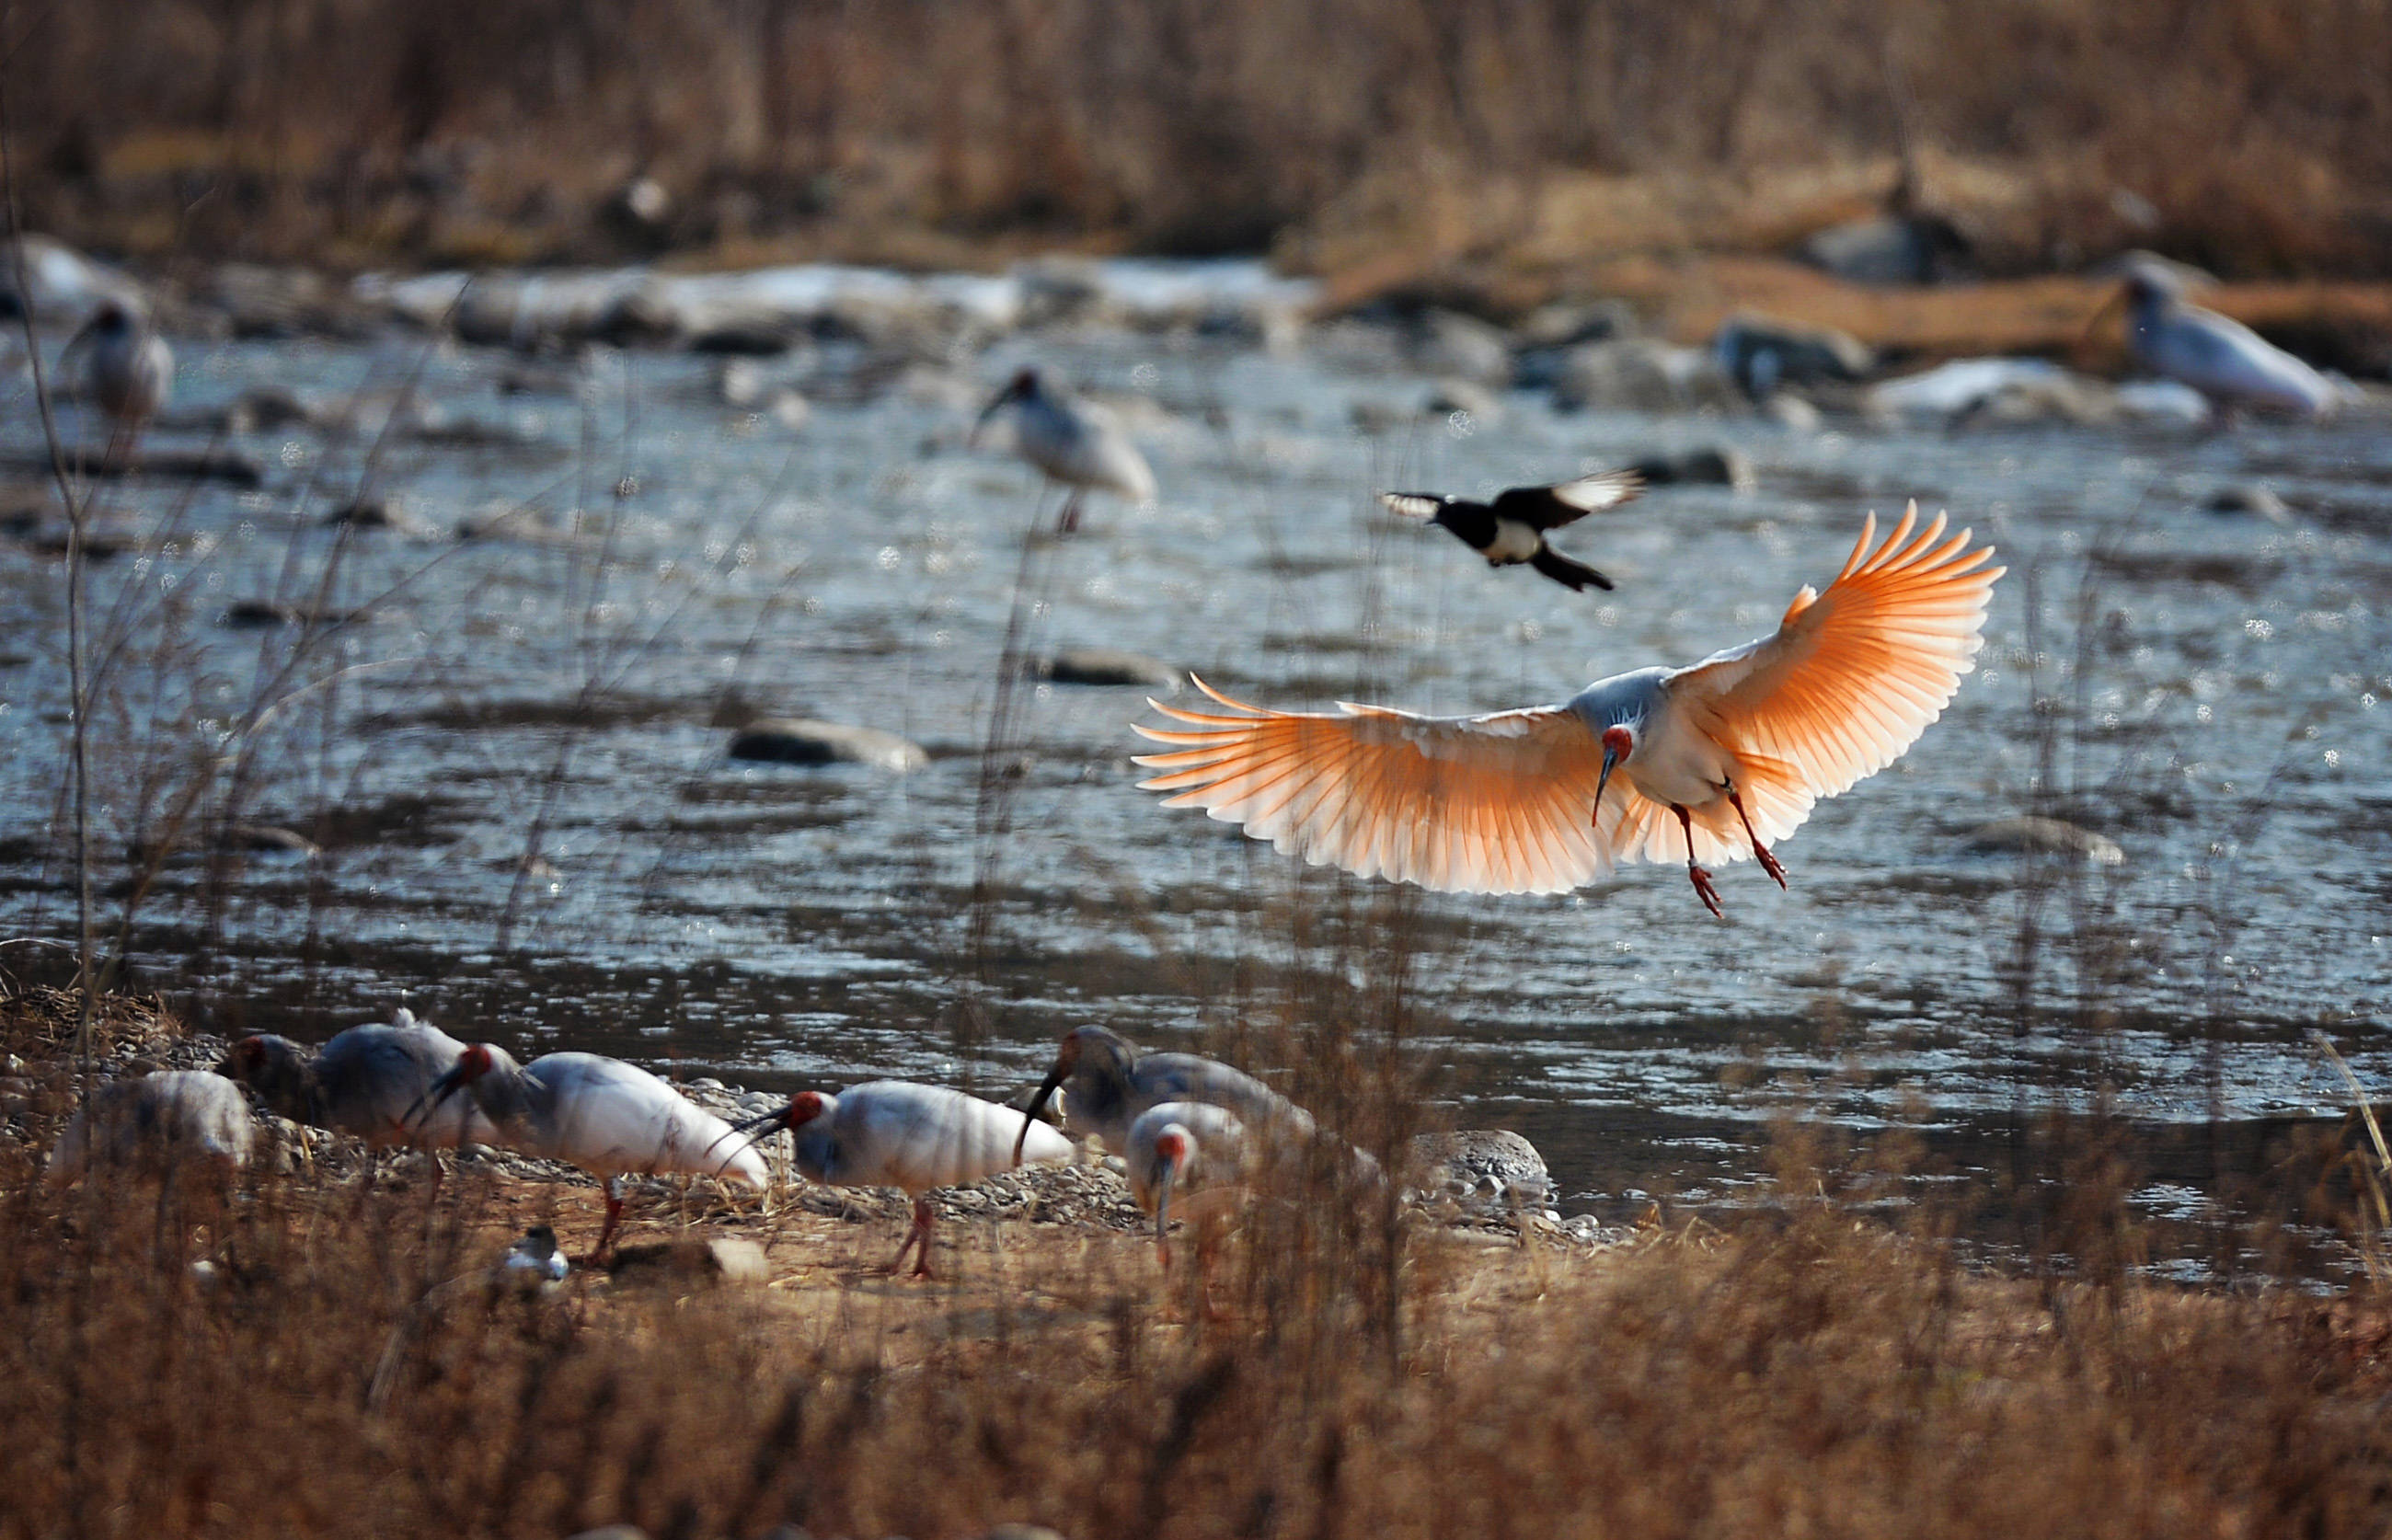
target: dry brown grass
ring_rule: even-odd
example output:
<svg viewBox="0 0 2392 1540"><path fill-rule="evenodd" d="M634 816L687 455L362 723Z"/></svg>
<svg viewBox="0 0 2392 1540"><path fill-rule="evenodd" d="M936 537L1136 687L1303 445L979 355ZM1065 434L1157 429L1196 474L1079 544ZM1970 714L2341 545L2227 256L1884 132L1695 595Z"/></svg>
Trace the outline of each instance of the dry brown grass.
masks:
<svg viewBox="0 0 2392 1540"><path fill-rule="evenodd" d="M2383 0L1840 0L1797 6L1755 0L1390 4L1385 0L1082 0L1034 6L656 0L477 6L456 0L101 0L19 17L9 85L20 174L33 225L149 252L497 260L638 251L653 239L756 253L809 252L947 261L1043 242L1184 252L1264 249L1332 274L1393 256L1419 272L1517 247L1532 267L1585 252L1762 249L1880 198L1897 150L1914 154L1930 201L1956 213L2003 270L2085 261L2123 244L2153 244L2241 275L2385 271L2392 211L2392 10ZM625 232L601 216L604 199L643 171L677 197L664 231Z"/></svg>
<svg viewBox="0 0 2392 1540"><path fill-rule="evenodd" d="M428 1215L419 1190L365 1201L273 1177L234 1196L112 1190L58 1199L9 1172L0 1272L0 1431L12 1456L0 1534L554 1535L620 1518L664 1535L751 1535L786 1518L825 1534L961 1535L1007 1518L1045 1521L1071 1534L1565 1535L2371 1534L2387 1518L2383 1311L2276 1295L2229 1298L2144 1287L2031 1288L1959 1273L1944 1252L1819 1205L1706 1240L1658 1237L1610 1256L1421 1237L1404 1275L1405 1347L1390 1359L1338 1292L1204 1319L1132 1239L1034 1224L967 1240L954 1284L896 1284L856 1264L892 1236L813 1218L778 1222L772 1288L564 1289L545 1300L442 1281L472 1271L523 1213L472 1184ZM1233 1275L1262 1260L1233 1248Z"/></svg>
<svg viewBox="0 0 2392 1540"><path fill-rule="evenodd" d="M532 1297L481 1281L510 1234L544 1220L584 1245L595 1227L595 1189L462 1173L437 1197L404 1169L368 1192L354 1176L260 1168L235 1188L100 1183L58 1194L34 1180L39 1144L0 1144L0 1439L10 1455L0 1534L552 1536L621 1519L662 1536L751 1536L786 1519L822 1534L968 1535L1004 1519L1048 1522L1070 1535L1673 1535L2365 1534L2392 1519L2392 1444L2378 1410L2392 1387L2392 1316L2372 1294L2329 1301L2282 1289L2192 1292L2140 1282L2118 1264L2125 1219L2098 1148L2074 1185L2075 1271L2015 1281L1961 1266L1929 1210L1892 1228L1852 1206L1915 1151L1851 1158L1797 1127L1781 1139L1778 1197L1732 1227L1655 1225L1635 1244L1593 1253L1540 1236L1513 1246L1408 1220L1384 1232L1366 1203L1287 1197L1263 1202L1222 1250L1209 1314L1192 1270L1164 1276L1142 1237L1025 1221L955 1224L934 1285L880 1276L901 1222L869 1204L861 1222L697 1194L638 1210L626 1242L727 1231L766 1246L772 1282L741 1288L577 1281ZM1361 1112L1374 1076L1348 1049L1332 1057ZM21 990L7 1014L46 1019L57 1003ZM1374 1009L1318 985L1306 1008ZM170 1029L135 1011L124 1037Z"/></svg>

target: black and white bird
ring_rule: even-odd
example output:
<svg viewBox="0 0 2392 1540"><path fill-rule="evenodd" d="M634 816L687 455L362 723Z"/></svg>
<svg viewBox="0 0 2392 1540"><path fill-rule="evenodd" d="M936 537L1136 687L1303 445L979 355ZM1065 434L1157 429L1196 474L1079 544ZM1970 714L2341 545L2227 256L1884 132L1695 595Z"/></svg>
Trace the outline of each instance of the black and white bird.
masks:
<svg viewBox="0 0 2392 1540"><path fill-rule="evenodd" d="M1068 491L1055 533L1065 536L1077 530L1083 497L1091 490L1110 491L1134 506L1153 502L1157 492L1154 473L1111 410L1058 386L1035 368L1022 368L984 408L971 432L974 442L992 418L1009 406L1015 409L1015 443L1020 457Z"/></svg>
<svg viewBox="0 0 2392 1540"><path fill-rule="evenodd" d="M172 351L145 316L127 304L112 300L104 303L67 345L67 352L84 354L84 390L122 434L136 433L162 408L171 391L175 369Z"/></svg>
<svg viewBox="0 0 2392 1540"><path fill-rule="evenodd" d="M1381 493L1380 501L1397 515L1442 526L1485 558L1492 567L1528 563L1546 577L1580 592L1591 586L1607 590L1615 586L1603 573L1558 553L1546 542L1546 534L1589 514L1620 506L1642 491L1642 478L1633 471L1608 471L1554 485L1506 489L1488 503L1445 495L1400 492Z"/></svg>

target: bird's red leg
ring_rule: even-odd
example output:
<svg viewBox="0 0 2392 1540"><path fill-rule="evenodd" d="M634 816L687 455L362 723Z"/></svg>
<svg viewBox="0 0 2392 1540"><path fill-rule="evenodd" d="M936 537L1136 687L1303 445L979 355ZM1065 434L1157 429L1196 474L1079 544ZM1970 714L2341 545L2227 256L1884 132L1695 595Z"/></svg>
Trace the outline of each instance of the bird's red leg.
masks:
<svg viewBox="0 0 2392 1540"><path fill-rule="evenodd" d="M1057 531L1058 535L1069 535L1076 532L1079 526L1080 491L1076 487L1068 494L1060 512Z"/></svg>
<svg viewBox="0 0 2392 1540"><path fill-rule="evenodd" d="M1731 804L1737 812L1749 839L1757 861L1783 890L1788 887L1787 876L1781 862L1762 844L1753 829L1750 820L1736 790L1732 785L1727 788L1726 795Z"/></svg>
<svg viewBox="0 0 2392 1540"><path fill-rule="evenodd" d="M1688 869L1691 882L1704 904L1716 918L1724 916L1710 874L1695 861L1690 812L1684 806L1672 803L1671 808L1680 820L1686 842Z"/></svg>
<svg viewBox="0 0 2392 1540"><path fill-rule="evenodd" d="M600 1238L591 1256L593 1261L607 1255L609 1245L618 1227L624 1206L617 1178L608 1178L605 1187L605 1215Z"/></svg>
<svg viewBox="0 0 2392 1540"><path fill-rule="evenodd" d="M916 1264L912 1276L921 1278L933 1277L930 1261L930 1237L933 1215L927 1195L916 1197L914 1208L914 1236L917 1246Z"/></svg>

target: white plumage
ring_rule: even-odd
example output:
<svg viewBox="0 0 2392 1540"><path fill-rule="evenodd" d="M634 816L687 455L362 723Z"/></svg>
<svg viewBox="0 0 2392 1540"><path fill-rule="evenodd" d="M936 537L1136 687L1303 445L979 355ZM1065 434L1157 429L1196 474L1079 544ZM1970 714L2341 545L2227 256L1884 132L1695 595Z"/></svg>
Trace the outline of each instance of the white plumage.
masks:
<svg viewBox="0 0 2392 1540"><path fill-rule="evenodd" d="M1167 1265L1169 1258L1167 1232L1174 1213L1203 1230L1243 1203L1255 1155L1247 1128L1235 1115L1219 1106L1199 1102L1164 1102L1150 1108L1130 1126L1124 1157L1131 1189L1141 1209L1155 1220L1157 1249Z"/></svg>
<svg viewBox="0 0 2392 1540"><path fill-rule="evenodd" d="M2270 343L2237 321L2185 301L2182 282L2175 273L2147 259L2130 271L2126 291L2130 351L2147 369L2197 390L2213 401L2226 407L2246 406L2311 418L2330 411L2337 400L2334 385L2304 361Z"/></svg>
<svg viewBox="0 0 2392 1540"><path fill-rule="evenodd" d="M1260 1128L1271 1128L1298 1142L1311 1138L1316 1125L1307 1113L1253 1077L1231 1067L1195 1055L1144 1052L1111 1029L1093 1025L1077 1028L1061 1039L1054 1064L1018 1123L1025 1139L1033 1130L1046 1127L1034 1120L1059 1088L1063 1090L1062 1119L1073 1134L1097 1136L1111 1154L1127 1155L1130 1125L1151 1106L1163 1102L1200 1102L1227 1107Z"/></svg>
<svg viewBox="0 0 2392 1540"><path fill-rule="evenodd" d="M974 1182L1023 1164L1067 1161L1074 1152L1071 1140L1045 1123L1034 1125L1016 1150L1020 1113L947 1088L886 1081L867 1082L839 1094L800 1093L786 1106L744 1123L742 1129L759 1133L779 1129L792 1131L796 1167L809 1179L831 1186L898 1186L914 1199L913 1225L890 1267L901 1265L908 1249L919 1246L915 1275L930 1276L929 1249L932 1214L925 1194L931 1189Z"/></svg>
<svg viewBox="0 0 2392 1540"><path fill-rule="evenodd" d="M255 1133L247 1100L232 1081L208 1071L164 1071L110 1082L92 1091L87 1107L71 1118L47 1165L47 1180L63 1184L100 1167L125 1165L164 1166L193 1159L210 1159L230 1168L247 1164Z"/></svg>
<svg viewBox="0 0 2392 1540"><path fill-rule="evenodd" d="M1174 749L1136 760L1164 772L1143 783L1309 861L1454 892L1564 892L1629 861L1684 859L1705 906L1720 912L1705 862L1757 858L1782 886L1784 872L1764 844L1790 835L1818 799L1837 795L1902 755L1951 700L1979 649L1991 588L2003 572L1964 530L1947 539L1942 514L1920 533L1915 503L1881 545L1873 513L1842 569L1823 593L1801 589L1773 635L1683 668L1649 667L1601 679L1561 705L1461 718L1433 718L1375 705L1341 705L1335 713L1285 712L1244 705L1200 684L1226 713L1149 705L1195 731L1135 730Z"/></svg>
<svg viewBox="0 0 2392 1540"><path fill-rule="evenodd" d="M738 1179L761 1190L770 1175L760 1155L725 1120L699 1107L661 1079L635 1066L602 1055L571 1052L545 1055L526 1067L494 1045L479 1043L464 1048L456 1066L428 1089L413 1123L462 1090L467 1090L502 1145L526 1154L568 1162L607 1181L606 1220L595 1252L604 1253L623 1210L618 1178L625 1175L688 1174Z"/></svg>
<svg viewBox="0 0 2392 1540"><path fill-rule="evenodd" d="M160 410L171 391L174 369L173 352L144 318L120 302L107 301L69 343L69 350L84 349L84 387L88 395L121 429L136 429Z"/></svg>
<svg viewBox="0 0 2392 1540"><path fill-rule="evenodd" d="M1133 504L1151 503L1157 493L1152 471L1107 408L1054 387L1034 369L1022 369L982 413L980 425L1008 406L1013 407L1016 445L1023 459L1070 490L1058 524L1058 533L1069 533L1077 528L1081 496L1087 490L1111 491Z"/></svg>
<svg viewBox="0 0 2392 1540"><path fill-rule="evenodd" d="M457 1066L467 1045L400 1007L392 1022L347 1028L314 1053L287 1039L265 1033L233 1042L217 1071L254 1090L271 1110L294 1121L356 1135L376 1148L396 1145L450 1149L463 1143L499 1145L500 1133L470 1098L450 1098L410 1119L435 1083Z"/></svg>

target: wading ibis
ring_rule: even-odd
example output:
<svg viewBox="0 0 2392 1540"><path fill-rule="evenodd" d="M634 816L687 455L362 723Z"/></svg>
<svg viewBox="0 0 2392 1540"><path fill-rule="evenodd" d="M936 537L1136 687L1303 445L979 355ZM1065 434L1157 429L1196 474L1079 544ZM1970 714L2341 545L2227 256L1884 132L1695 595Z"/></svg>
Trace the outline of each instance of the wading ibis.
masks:
<svg viewBox="0 0 2392 1540"><path fill-rule="evenodd" d="M1157 491L1152 471L1108 408L1057 387L1035 368L1023 368L984 408L973 431L975 438L994 415L1009 406L1014 408L1017 446L1021 457L1068 491L1056 531L1067 535L1077 530L1082 496L1090 490L1111 491L1133 505L1152 502Z"/></svg>

